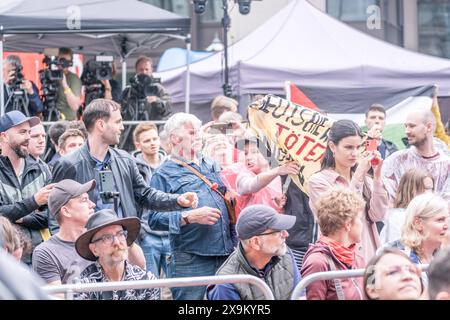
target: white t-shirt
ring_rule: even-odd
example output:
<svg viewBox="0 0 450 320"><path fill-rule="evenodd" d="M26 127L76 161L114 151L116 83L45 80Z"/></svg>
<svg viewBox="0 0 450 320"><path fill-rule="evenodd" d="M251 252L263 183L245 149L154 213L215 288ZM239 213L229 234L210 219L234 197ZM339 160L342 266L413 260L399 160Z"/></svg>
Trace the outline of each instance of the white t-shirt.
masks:
<svg viewBox="0 0 450 320"><path fill-rule="evenodd" d="M384 226L380 233L380 240L382 244L392 241L400 239L401 235L401 231L403 226L405 222L405 208L392 208L387 211L384 221Z"/></svg>

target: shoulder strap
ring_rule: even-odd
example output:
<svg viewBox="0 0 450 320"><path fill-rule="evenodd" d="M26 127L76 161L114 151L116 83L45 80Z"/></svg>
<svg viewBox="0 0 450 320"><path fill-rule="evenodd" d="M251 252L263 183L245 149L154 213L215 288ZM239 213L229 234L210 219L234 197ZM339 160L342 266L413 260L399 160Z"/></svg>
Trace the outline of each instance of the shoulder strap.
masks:
<svg viewBox="0 0 450 320"><path fill-rule="evenodd" d="M374 223L374 221L372 221L369 215L370 205L370 201L372 196L372 192L368 181L366 177L364 177L363 182L363 187L362 196L366 203L365 206L365 212L366 220L370 223Z"/></svg>
<svg viewBox="0 0 450 320"><path fill-rule="evenodd" d="M342 284L340 280L341 279L335 279L331 280L333 281L335 287L338 300L345 300L345 296L342 288ZM330 267L330 271L336 271L336 267L335 263L332 258L327 254L326 253L326 257L328 261Z"/></svg>
<svg viewBox="0 0 450 320"><path fill-rule="evenodd" d="M223 193L217 189L219 188L213 188L213 183L197 170L183 161L180 160L175 158L170 158L172 161L181 165L189 170L202 180L207 186L219 195L223 199L226 206L229 220L230 224L236 224L235 206L235 202L228 192L224 191L224 193Z"/></svg>
<svg viewBox="0 0 450 320"><path fill-rule="evenodd" d="M176 163L181 165L186 168L192 172L204 182L205 182L210 188L212 184L206 177L193 167L189 165L183 161L180 160L172 157L170 160Z"/></svg>
<svg viewBox="0 0 450 320"><path fill-rule="evenodd" d="M211 188L212 185L211 181L206 178L206 177L193 167L182 161L178 159L171 157L171 159L170 160L181 165L189 170L193 173L198 177L213 190L219 194L223 199L224 197L224 196L221 192L214 188Z"/></svg>

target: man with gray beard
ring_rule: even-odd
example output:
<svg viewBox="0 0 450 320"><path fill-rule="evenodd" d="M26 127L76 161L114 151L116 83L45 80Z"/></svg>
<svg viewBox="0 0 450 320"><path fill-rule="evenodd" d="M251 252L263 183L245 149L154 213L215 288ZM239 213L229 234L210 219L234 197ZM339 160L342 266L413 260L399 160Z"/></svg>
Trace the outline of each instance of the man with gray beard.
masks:
<svg viewBox="0 0 450 320"><path fill-rule="evenodd" d="M32 161L28 154L28 146L30 138L30 128L40 123L40 120L36 117L27 117L19 111L15 110L7 113L0 118L0 144L1 148L0 163L0 215L4 216L17 225L18 225L22 232L31 239L32 245L32 250L39 244L49 237L47 203L49 193L53 186L50 182L52 177L48 173L37 161ZM31 265L31 252L22 255L22 261Z"/></svg>
<svg viewBox="0 0 450 320"><path fill-rule="evenodd" d="M448 201L450 201L450 157L436 148L433 142L433 137L436 130L436 121L433 113L428 110L419 110L410 112L407 117L405 123L405 131L410 147L405 150L401 150L394 153L384 160L382 171L385 186L392 201L395 197L396 191L400 180L403 174L409 169L421 168L434 179L434 191L438 193Z"/></svg>
<svg viewBox="0 0 450 320"><path fill-rule="evenodd" d="M275 300L288 300L300 279L300 275L292 253L286 244L286 239L290 234L286 231L294 226L296 220L295 216L281 214L271 207L264 205L251 205L242 210L237 221L236 228L240 242L235 250L217 271L216 275L225 275L246 274L255 276L266 282L274 296ZM259 300L264 299L262 292L255 285L246 284L222 284L208 287L207 298L211 300Z"/></svg>

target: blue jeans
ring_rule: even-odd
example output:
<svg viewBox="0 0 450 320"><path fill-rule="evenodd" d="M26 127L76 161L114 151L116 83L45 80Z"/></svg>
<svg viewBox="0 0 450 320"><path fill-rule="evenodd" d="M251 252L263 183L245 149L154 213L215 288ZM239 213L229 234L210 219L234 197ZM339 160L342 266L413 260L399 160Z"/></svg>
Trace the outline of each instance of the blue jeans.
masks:
<svg viewBox="0 0 450 320"><path fill-rule="evenodd" d="M170 243L168 235L162 236L147 233L142 240L141 238L140 244L145 256L146 262L147 271L151 271L154 275L155 274L159 279L161 275L161 270L167 275L171 273L171 268L172 264L168 263L169 258L170 260L171 250Z"/></svg>
<svg viewBox="0 0 450 320"><path fill-rule="evenodd" d="M218 269L223 263L226 260L227 256L200 256L195 254L180 252L172 253L172 259L171 264L173 265L172 272L169 276L170 278L189 277L210 276L214 275ZM206 286L198 286L194 287L187 287L171 288L174 301L175 300L203 300L206 292Z"/></svg>

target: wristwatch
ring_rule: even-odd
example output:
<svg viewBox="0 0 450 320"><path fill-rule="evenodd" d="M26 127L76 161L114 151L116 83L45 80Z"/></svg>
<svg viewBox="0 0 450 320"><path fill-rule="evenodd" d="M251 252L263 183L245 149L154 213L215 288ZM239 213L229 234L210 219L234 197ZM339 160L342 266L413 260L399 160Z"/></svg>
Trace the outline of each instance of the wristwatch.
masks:
<svg viewBox="0 0 450 320"><path fill-rule="evenodd" d="M187 211L185 211L181 213L182 218L186 224L190 224L189 220L188 219L189 212Z"/></svg>

